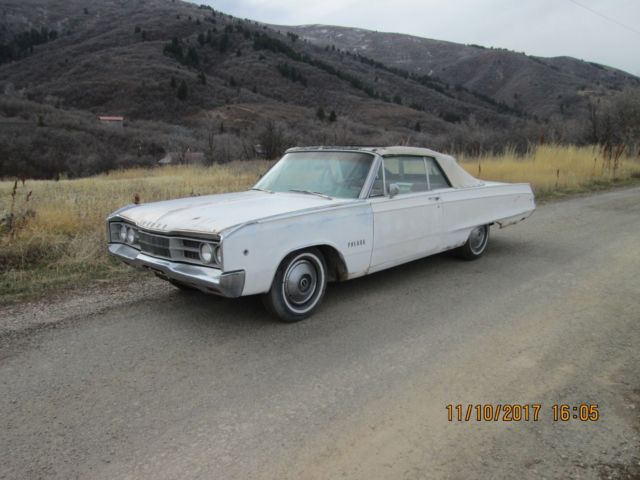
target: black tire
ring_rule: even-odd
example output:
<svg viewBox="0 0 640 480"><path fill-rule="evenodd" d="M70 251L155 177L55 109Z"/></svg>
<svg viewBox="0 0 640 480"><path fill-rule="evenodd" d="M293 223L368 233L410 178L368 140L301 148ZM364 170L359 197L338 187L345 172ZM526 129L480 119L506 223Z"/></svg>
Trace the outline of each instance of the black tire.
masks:
<svg viewBox="0 0 640 480"><path fill-rule="evenodd" d="M304 319L315 313L323 298L326 290L327 280L327 268L325 260L319 249L311 248L290 254L282 261L277 270L270 290L261 296L265 307L270 313L285 322L296 322Z"/></svg>
<svg viewBox="0 0 640 480"><path fill-rule="evenodd" d="M490 225L483 225L477 227L472 230L467 241L463 246L456 249L455 252L457 256L465 260L475 260L481 257L486 250L489 241L490 231Z"/></svg>

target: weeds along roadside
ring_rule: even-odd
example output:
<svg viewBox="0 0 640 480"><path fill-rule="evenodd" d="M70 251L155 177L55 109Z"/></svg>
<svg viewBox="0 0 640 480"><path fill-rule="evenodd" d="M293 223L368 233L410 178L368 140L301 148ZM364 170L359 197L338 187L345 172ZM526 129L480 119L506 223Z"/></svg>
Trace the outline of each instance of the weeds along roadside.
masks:
<svg viewBox="0 0 640 480"><path fill-rule="evenodd" d="M134 271L115 262L106 255L104 220L110 212L137 199L143 203L172 198L243 190L251 186L272 163L260 159L203 167L182 165L153 168L134 168L81 179L52 181L0 181L0 304L46 294L54 290L88 281L110 280L117 276L133 279ZM511 150L497 156L459 157L461 165L473 175L487 180L531 183L539 199L603 189L640 179L640 159L628 158L620 148L581 147L542 145L521 157Z"/></svg>
<svg viewBox="0 0 640 480"><path fill-rule="evenodd" d="M51 181L0 181L0 304L41 295L60 288L86 281L107 280L117 275L131 277L133 271L108 258L105 246L105 219L108 214L121 206L133 203L136 199L143 203L165 199L242 190L252 186L272 162L258 160L237 162L211 167L183 166L170 166L152 169L139 168L124 170L82 179Z"/></svg>

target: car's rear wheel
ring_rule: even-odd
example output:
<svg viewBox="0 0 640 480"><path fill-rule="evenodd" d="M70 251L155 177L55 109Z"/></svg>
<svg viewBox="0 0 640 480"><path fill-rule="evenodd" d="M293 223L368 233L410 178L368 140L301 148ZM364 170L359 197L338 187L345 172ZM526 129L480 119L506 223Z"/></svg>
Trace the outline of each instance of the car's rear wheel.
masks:
<svg viewBox="0 0 640 480"><path fill-rule="evenodd" d="M324 296L327 282L327 269L325 259L319 250L313 248L296 252L287 256L281 263L276 273L270 290L262 296L263 303L269 312L286 322L296 322L308 317L316 311Z"/></svg>
<svg viewBox="0 0 640 480"><path fill-rule="evenodd" d="M468 260L474 260L482 256L486 250L489 239L489 233L490 229L489 225L482 225L473 229L470 234L467 241L463 246L456 249L456 252L459 257Z"/></svg>

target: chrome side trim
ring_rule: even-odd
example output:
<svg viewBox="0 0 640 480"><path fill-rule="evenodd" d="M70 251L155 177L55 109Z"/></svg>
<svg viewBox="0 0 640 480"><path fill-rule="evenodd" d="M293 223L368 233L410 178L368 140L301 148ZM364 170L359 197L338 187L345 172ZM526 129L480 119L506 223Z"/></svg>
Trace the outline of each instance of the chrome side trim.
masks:
<svg viewBox="0 0 640 480"><path fill-rule="evenodd" d="M212 293L227 297L235 298L241 296L244 288L245 278L245 271L224 272L216 268L173 262L169 260L150 256L143 253L136 249L124 244L113 243L109 245L109 253L129 265L150 270L161 277L178 281L207 293Z"/></svg>

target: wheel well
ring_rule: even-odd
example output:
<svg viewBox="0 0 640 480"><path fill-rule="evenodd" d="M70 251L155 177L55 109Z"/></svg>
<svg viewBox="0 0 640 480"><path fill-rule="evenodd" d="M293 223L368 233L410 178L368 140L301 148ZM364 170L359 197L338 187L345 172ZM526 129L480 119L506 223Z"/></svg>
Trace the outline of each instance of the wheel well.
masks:
<svg viewBox="0 0 640 480"><path fill-rule="evenodd" d="M320 251L324 258L327 266L327 281L342 281L348 279L348 271L344 259L338 250L329 245L312 245L290 252L287 256L313 248L314 248Z"/></svg>
<svg viewBox="0 0 640 480"><path fill-rule="evenodd" d="M327 245L314 246L323 254L327 267L328 281L339 281L346 280L348 276L346 265L342 256L334 247Z"/></svg>

